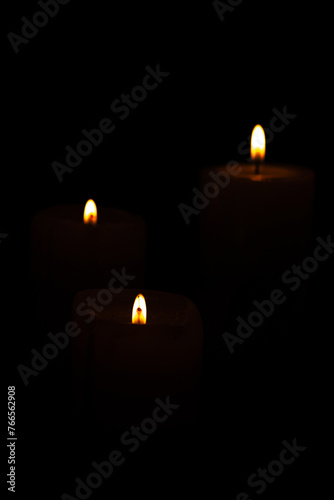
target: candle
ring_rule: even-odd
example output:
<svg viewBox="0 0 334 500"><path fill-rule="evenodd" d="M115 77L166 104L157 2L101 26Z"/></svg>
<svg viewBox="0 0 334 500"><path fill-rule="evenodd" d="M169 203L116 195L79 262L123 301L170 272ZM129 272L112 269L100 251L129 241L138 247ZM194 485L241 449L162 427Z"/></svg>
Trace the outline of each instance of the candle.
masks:
<svg viewBox="0 0 334 500"><path fill-rule="evenodd" d="M201 237L201 267L204 284L209 287L226 288L231 293L241 284L252 278L263 277L279 268L290 263L300 252L309 240L312 222L314 179L313 170L296 166L263 164L265 153L265 136L262 127L256 126L253 132L251 145L253 164L240 165L232 167L218 167L201 171L201 192L205 191L205 187L214 181L217 185L218 194L210 199L208 205L202 210L200 223Z"/></svg>
<svg viewBox="0 0 334 500"><path fill-rule="evenodd" d="M109 280L113 269L120 271L124 266L127 273L135 276L133 283L141 285L143 281L146 238L146 229L144 220L139 216L133 215L124 211L102 207L98 209L92 199L86 203L85 209L79 205L69 206L65 205L52 207L39 212L33 219L31 229L32 271L35 278L42 283L47 283L70 292L92 287L105 287Z"/></svg>
<svg viewBox="0 0 334 500"><path fill-rule="evenodd" d="M74 319L82 332L73 339L73 362L74 384L77 401L82 401L88 376L93 387L94 396L99 400L109 398L113 395L131 398L152 398L160 396L185 393L194 389L200 380L203 336L202 324L199 312L193 303L185 297L168 293L152 291L140 292L127 289L115 295L111 301L102 310L98 311L83 307L89 297L97 296L99 290L88 290L79 292L75 297L73 307Z"/></svg>

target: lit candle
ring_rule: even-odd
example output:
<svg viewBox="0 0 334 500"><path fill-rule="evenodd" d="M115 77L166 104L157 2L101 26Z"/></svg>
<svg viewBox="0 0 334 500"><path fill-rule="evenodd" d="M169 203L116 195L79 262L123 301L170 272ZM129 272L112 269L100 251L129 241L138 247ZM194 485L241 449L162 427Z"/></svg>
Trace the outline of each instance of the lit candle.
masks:
<svg viewBox="0 0 334 500"><path fill-rule="evenodd" d="M88 200L85 207L78 205L64 205L48 208L36 214L32 221L31 233L32 272L44 296L46 290L58 290L60 294L67 295L71 303L73 299L72 294L80 289L93 288L106 288L113 270L120 272L124 267L127 274L134 277L131 282L131 286L142 286L144 277L144 267L146 239L146 226L142 217L120 210L101 207L97 208L93 200Z"/></svg>
<svg viewBox="0 0 334 500"><path fill-rule="evenodd" d="M265 155L265 135L262 127L258 125L253 130L251 146L253 164L236 165L232 176L227 167L217 167L201 171L201 190L215 178L218 185L220 181L225 185L219 187L217 196L213 197L201 213L201 269L205 285L209 287L226 288L231 293L237 286L253 277L262 277L288 264L297 257L309 240L312 222L314 181L314 174L312 170L295 166L279 165L267 165L263 163Z"/></svg>
<svg viewBox="0 0 334 500"><path fill-rule="evenodd" d="M182 394L194 389L200 380L202 357L203 329L200 315L194 304L185 297L169 293L148 291L139 294L136 290L125 290L114 296L112 301L99 312L88 309L84 317L82 304L90 297L96 297L99 290L86 290L76 294L73 306L73 318L82 332L73 339L73 368L75 393L78 400L83 398L87 373L94 388L93 392L98 401L101 394L137 398L152 398L165 395Z"/></svg>

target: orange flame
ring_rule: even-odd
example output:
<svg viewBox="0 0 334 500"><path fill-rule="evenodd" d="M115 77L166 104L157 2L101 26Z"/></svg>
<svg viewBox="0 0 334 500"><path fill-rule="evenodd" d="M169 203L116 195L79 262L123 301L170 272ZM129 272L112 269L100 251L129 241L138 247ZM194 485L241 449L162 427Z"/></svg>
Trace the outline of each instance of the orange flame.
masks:
<svg viewBox="0 0 334 500"><path fill-rule="evenodd" d="M146 324L147 312L146 302L144 296L140 294L138 294L134 302L133 308L132 311L132 323L135 324Z"/></svg>
<svg viewBox="0 0 334 500"><path fill-rule="evenodd" d="M97 208L95 202L91 199L89 200L88 200L85 206L83 217L83 220L85 224L90 224L95 225L97 222Z"/></svg>
<svg viewBox="0 0 334 500"><path fill-rule="evenodd" d="M263 161L265 157L266 144L265 133L263 129L260 125L256 125L253 130L251 138L251 157L253 161Z"/></svg>

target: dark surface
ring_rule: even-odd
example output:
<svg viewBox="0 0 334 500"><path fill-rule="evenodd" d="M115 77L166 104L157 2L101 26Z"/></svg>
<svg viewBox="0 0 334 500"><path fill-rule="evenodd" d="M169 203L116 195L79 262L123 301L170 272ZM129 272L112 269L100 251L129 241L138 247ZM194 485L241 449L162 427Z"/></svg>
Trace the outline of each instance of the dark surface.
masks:
<svg viewBox="0 0 334 500"><path fill-rule="evenodd" d="M269 277L265 283L251 283L227 304L217 301L224 320L208 313L199 285L198 244L198 216L186 225L177 207L181 203L191 203L200 168L245 159L237 148L249 135L256 122L268 127L275 108L298 115L267 147L267 162L299 164L316 170L315 215L312 238L303 257L312 255L318 238L333 234L332 164L330 119L330 54L324 19L331 16L324 6L306 6L304 2L287 3L245 0L221 22L210 1L184 5L135 3L109 6L101 1L84 3L72 0L32 39L16 55L6 37L9 31L20 33L23 15L30 19L38 9L37 2L5 2L7 12L3 29L3 99L6 109L2 116L4 127L0 232L9 236L0 243L3 355L5 372L3 401L9 385L17 385L17 498L59 498L66 492L74 496L76 476L84 479L92 470L91 461L103 461L113 449L122 449L127 460L92 495L92 499L116 495L188 496L198 493L232 499L245 490L253 500L258 494L246 485L248 476L278 457L284 439L308 447L263 493L263 498L302 498L311 492L314 498L323 498L329 476L326 452L330 447L330 384L334 256L319 265L319 269L295 292L287 293L287 301L231 355L221 336L226 331L235 332L237 315L246 316L253 309L251 301L265 299L272 289L280 286L280 275ZM70 350L66 350L25 387L15 367L30 363L30 349L44 346L48 331L36 315L37 292L31 280L29 270L29 226L32 216L43 207L63 203L84 203L92 197L98 205L108 205L144 215L149 229L146 288L185 294L196 303L202 314L205 332L204 366L199 411L188 424L163 425L133 455L119 443L120 429L103 429L93 423L88 412L82 421L73 410L70 383ZM54 161L64 162L66 145L75 146L81 139L81 130L95 128L102 118L111 117L110 103L142 82L147 64L171 74L123 121L114 116L116 129L60 184L50 164Z"/></svg>

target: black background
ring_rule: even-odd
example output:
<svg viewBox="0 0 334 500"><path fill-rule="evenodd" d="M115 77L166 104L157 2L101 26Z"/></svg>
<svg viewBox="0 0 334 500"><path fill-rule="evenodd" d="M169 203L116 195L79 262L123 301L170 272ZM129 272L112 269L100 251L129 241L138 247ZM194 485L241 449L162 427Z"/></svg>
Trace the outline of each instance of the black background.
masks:
<svg viewBox="0 0 334 500"><path fill-rule="evenodd" d="M98 204L122 208L143 215L148 225L148 263L146 288L185 294L199 306L198 217L194 216L186 226L177 206L182 202L190 204L201 168L234 160L243 161L237 149L258 122L267 127L276 107L298 115L268 146L266 161L301 164L316 170L315 215L312 238L307 256L312 254L318 236L325 238L331 233L333 208L331 173L330 49L326 21L331 12L301 1L289 2L245 0L221 21L211 2L180 3L140 2L82 2L72 0L15 55L6 35L10 31L20 34L23 15L30 19L39 8L35 1L4 2L2 81L4 140L1 173L1 232L9 235L0 244L3 356L6 373L2 400L9 384L17 386L17 498L60 498L64 492L74 495L74 480L91 472L91 461L104 460L112 449L119 448L119 436L100 435L99 429L85 429L71 412L67 354L62 355L25 388L15 366L30 361L30 349L44 346L47 332L40 327L29 270L29 226L32 215L46 206L64 203L84 203L90 197ZM329 440L329 382L333 265L333 257L324 263L254 335L231 356L221 338L221 333L235 326L235 317L248 311L255 296L234 307L224 324L213 324L203 316L206 338L200 412L189 425L161 428L91 495L99 499L115 494L144 494L148 497L202 494L234 499L243 490L256 499L257 493L246 485L249 475L278 457L284 438L308 447L263 494L263 498L301 498L311 491L317 499L328 477L326 451ZM95 128L103 117L112 117L110 102L142 83L146 66L157 67L171 74L123 121L114 115L116 130L59 184L51 165L52 161L64 162L66 145L74 146L82 139L81 130ZM5 444L6 422L2 433Z"/></svg>

